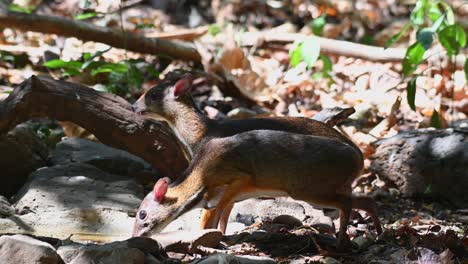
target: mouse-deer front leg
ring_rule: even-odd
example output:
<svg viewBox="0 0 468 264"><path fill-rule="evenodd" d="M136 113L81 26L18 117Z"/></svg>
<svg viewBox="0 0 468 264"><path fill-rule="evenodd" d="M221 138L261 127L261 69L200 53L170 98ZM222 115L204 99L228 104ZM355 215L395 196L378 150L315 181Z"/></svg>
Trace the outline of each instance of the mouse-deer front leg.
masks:
<svg viewBox="0 0 468 264"><path fill-rule="evenodd" d="M230 214L234 205L233 203L229 203L222 211L221 216L219 222L220 223L215 223L216 215L217 215L216 208L212 209L204 209L202 212L201 219L201 223L200 225L201 229L220 228L218 229L224 233L226 232L226 230Z"/></svg>
<svg viewBox="0 0 468 264"><path fill-rule="evenodd" d="M219 223L214 223L214 219L216 214L216 208L212 208L214 209L204 209L202 210L200 226L201 229L206 229L217 228L217 224Z"/></svg>
<svg viewBox="0 0 468 264"><path fill-rule="evenodd" d="M224 208L219 222L219 228L225 235L226 231L228 222L230 214L233 208L234 204L235 203L230 203Z"/></svg>
<svg viewBox="0 0 468 264"><path fill-rule="evenodd" d="M220 222L220 230L225 233L230 212L231 212L236 196L238 196L241 191L249 187L249 180L245 178L241 178L236 180L227 187L222 197L219 201L214 211L212 216L210 216L210 222L215 223L216 227Z"/></svg>

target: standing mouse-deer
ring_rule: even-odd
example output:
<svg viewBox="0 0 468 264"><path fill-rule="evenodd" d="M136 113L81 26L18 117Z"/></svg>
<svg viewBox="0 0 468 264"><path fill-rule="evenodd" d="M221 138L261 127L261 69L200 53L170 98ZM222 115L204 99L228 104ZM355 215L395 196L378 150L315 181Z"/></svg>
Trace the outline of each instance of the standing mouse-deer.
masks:
<svg viewBox="0 0 468 264"><path fill-rule="evenodd" d="M135 111L166 120L176 131L180 140L193 152L194 157L189 169L170 186L167 178L161 179L156 183L153 191L143 201L138 212L133 235L147 235L159 231L170 222L185 212L197 206L216 209L204 212L201 225L204 228L215 228L219 225L224 232L233 202L256 196L279 196L288 195L294 198L310 202L339 208L341 217L340 242L343 238L351 208L366 210L373 220L378 233L382 232L373 200L367 197L352 197L350 183L359 174L363 165L363 157L359 149L353 142L325 123L305 118L292 118L284 117L218 121L209 119L197 109L190 95L191 77L183 78L175 83L167 82L152 88L134 104ZM333 118L329 123L333 126Z"/></svg>

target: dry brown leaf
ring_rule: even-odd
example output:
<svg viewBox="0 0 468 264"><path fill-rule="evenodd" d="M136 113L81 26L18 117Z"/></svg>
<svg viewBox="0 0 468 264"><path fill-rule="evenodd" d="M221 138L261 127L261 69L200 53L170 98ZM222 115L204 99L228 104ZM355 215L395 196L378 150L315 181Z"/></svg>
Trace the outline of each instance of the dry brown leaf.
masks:
<svg viewBox="0 0 468 264"><path fill-rule="evenodd" d="M221 56L218 60L217 63L221 68L226 79L235 85L243 95L253 100L261 102L270 101L271 97L266 88L265 79L254 71L253 71L250 63L242 49L238 47L224 50Z"/></svg>

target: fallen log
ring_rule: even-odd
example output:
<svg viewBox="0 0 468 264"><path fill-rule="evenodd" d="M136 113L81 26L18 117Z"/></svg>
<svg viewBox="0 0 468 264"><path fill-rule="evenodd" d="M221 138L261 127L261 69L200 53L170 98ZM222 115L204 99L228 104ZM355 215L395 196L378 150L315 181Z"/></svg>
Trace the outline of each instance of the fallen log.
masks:
<svg viewBox="0 0 468 264"><path fill-rule="evenodd" d="M174 178L188 165L182 147L174 134L166 124L138 115L132 111L130 104L122 98L112 94L99 92L85 86L68 82L55 80L47 77L32 76L16 87L13 91L0 105L0 133L6 133L20 123L33 118L48 118L63 121L70 121L84 128L93 134L104 144L127 151L144 159L150 163L164 175Z"/></svg>
<svg viewBox="0 0 468 264"><path fill-rule="evenodd" d="M114 47L142 53L146 53L178 59L190 61L197 63L201 63L201 56L191 43L155 38L146 38L142 35L115 29L97 26L86 22L72 20L60 17L18 13L9 11L5 5L0 2L0 24L2 28L7 27L23 31L31 31L50 34L55 34L67 37L75 37L84 41L93 41L103 43Z"/></svg>

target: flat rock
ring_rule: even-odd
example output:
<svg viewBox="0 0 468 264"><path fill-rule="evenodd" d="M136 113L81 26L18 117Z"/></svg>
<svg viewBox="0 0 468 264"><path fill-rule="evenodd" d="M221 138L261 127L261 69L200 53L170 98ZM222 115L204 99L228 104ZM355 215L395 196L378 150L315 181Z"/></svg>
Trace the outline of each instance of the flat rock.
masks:
<svg viewBox="0 0 468 264"><path fill-rule="evenodd" d="M95 244L88 244L84 245L76 243L62 246L57 249L58 254L68 263L72 264L91 263L104 263L121 264L132 263L136 264L161 263L167 258L167 254L162 249L161 245L157 242L150 238L139 237L137 238L133 238L123 241L119 241L101 245Z"/></svg>
<svg viewBox="0 0 468 264"><path fill-rule="evenodd" d="M393 182L399 189L401 193L407 196L412 196L429 195L433 197L445 199L462 208L466 207L468 203L468 197L465 192L468 188L468 134L451 129L441 130L422 129L413 131L401 133L393 137L376 142L376 151L372 158L370 170L378 175L383 179Z"/></svg>
<svg viewBox="0 0 468 264"><path fill-rule="evenodd" d="M165 233L167 232L171 232L181 230L199 230L200 228L200 224L202 209L200 208L196 208L182 215L173 221L161 231Z"/></svg>
<svg viewBox="0 0 468 264"><path fill-rule="evenodd" d="M298 227L303 225L302 221L292 216L288 215L281 215L276 217L272 220L273 224L278 224L285 225L291 228L293 228Z"/></svg>
<svg viewBox="0 0 468 264"><path fill-rule="evenodd" d="M52 153L51 158L52 163L56 164L77 163L84 163L92 165L104 171L114 174L134 177L143 182L156 178L156 172L153 170L151 165L142 159L125 151L113 148L97 142L79 138L67 138L57 144L54 152Z"/></svg>
<svg viewBox="0 0 468 264"><path fill-rule="evenodd" d="M0 263L42 264L63 264L64 262L54 248L49 244L25 235L18 235L6 236L7 235L0 237Z"/></svg>
<svg viewBox="0 0 468 264"><path fill-rule="evenodd" d="M74 240L109 241L130 237L134 220L133 216L142 199L143 191L140 185L130 178L107 173L89 164L69 163L41 169L31 175L31 181L23 187L15 197L13 206L20 215L14 215L0 220L0 231L6 233L25 232L43 236L50 236L65 239L72 234Z"/></svg>
<svg viewBox="0 0 468 264"><path fill-rule="evenodd" d="M290 198L280 197L282 198L268 199L251 199L236 203L230 216L230 222L239 222L249 226L256 221L261 221L272 220L281 215L287 215L312 225L318 224L333 225L331 218L325 216L322 210L315 209L312 205L302 201L297 201Z"/></svg>
<svg viewBox="0 0 468 264"><path fill-rule="evenodd" d="M223 236L222 232L218 230L214 229L204 229L206 230L174 231L175 232L161 233L153 236L163 247L167 251L183 253L198 253L198 246L208 247L213 248L218 246Z"/></svg>
<svg viewBox="0 0 468 264"><path fill-rule="evenodd" d="M2 184L0 184L0 194L9 197L18 191L26 181L29 174L38 168L44 166L46 164L49 151L46 145L37 135L32 128L25 124L20 124L5 135L0 135L0 167Z"/></svg>
<svg viewBox="0 0 468 264"><path fill-rule="evenodd" d="M217 264L221 263L232 264L272 264L276 263L276 261L270 258L265 257L251 256L237 256L225 254L215 254L204 259L192 261L191 264Z"/></svg>

